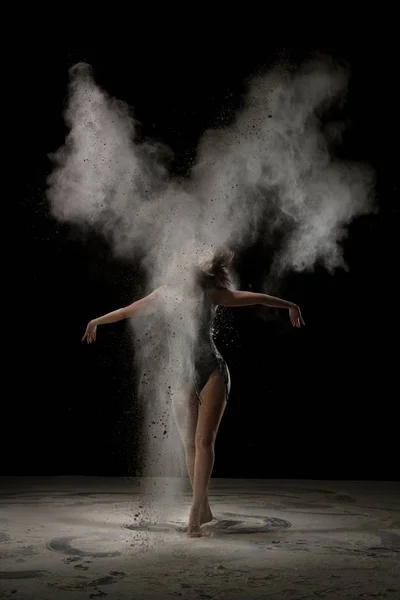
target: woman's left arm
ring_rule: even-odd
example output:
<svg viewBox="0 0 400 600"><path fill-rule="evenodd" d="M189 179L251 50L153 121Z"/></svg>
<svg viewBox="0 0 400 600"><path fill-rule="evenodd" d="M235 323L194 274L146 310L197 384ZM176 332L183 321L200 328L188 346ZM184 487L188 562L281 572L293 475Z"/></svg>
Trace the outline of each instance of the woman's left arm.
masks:
<svg viewBox="0 0 400 600"><path fill-rule="evenodd" d="M232 307L258 305L262 305L275 308L284 308L289 310L289 315L293 326L298 327L305 324L301 314L300 308L294 303L272 296L266 294L235 290L223 289L213 289L213 300L214 304L228 307Z"/></svg>

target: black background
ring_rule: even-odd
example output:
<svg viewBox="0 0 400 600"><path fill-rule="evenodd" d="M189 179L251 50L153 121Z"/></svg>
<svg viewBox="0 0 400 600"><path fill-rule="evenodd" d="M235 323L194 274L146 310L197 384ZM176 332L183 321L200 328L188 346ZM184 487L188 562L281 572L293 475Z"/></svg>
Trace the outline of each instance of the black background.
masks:
<svg viewBox="0 0 400 600"><path fill-rule="evenodd" d="M398 190L397 186L398 140L395 45L392 37L365 35L365 39L337 36L333 43L307 41L295 46L252 39L244 45L232 37L201 52L197 41L191 46L143 44L141 40L87 45L62 42L38 46L27 42L20 46L10 87L12 104L5 126L12 124L10 143L12 196L18 203L17 228L4 231L13 236L12 298L4 318L12 325L14 342L9 351L8 390L4 397L3 474L134 475L138 466L135 456L138 416L135 401L135 373L128 329L123 322L100 329L96 345L79 344L88 320L140 297L145 280L138 266L116 261L105 243L94 234L83 239L76 229L52 220L45 197L45 181L52 167L47 155L62 145L66 132L62 116L70 66L84 60L93 66L95 78L109 93L133 105L141 134L168 143L176 154L171 170L183 175L190 164L198 140L205 129L228 120L240 105L246 77L269 66L282 56L299 63L320 51L352 67L345 117L348 127L340 153L345 158L367 161L376 169L378 213L352 222L344 246L349 272L338 271L333 277L319 266L314 273L288 276L276 292L301 304L307 327L299 331L290 328L285 314L258 308L224 309L216 342L229 365L232 378L232 392L217 440L214 477L230 477L398 479L398 412L397 367L399 319L396 301ZM266 271L262 239L235 261L242 288L260 289Z"/></svg>

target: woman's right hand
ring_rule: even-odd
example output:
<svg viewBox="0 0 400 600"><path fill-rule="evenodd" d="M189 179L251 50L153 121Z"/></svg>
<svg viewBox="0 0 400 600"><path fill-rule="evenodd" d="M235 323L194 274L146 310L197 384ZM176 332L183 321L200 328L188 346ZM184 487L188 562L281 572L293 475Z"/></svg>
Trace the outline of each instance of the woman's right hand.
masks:
<svg viewBox="0 0 400 600"><path fill-rule="evenodd" d="M302 324L304 327L305 323L302 317L300 309L297 305L296 305L289 309L289 315L291 323L293 326L299 328Z"/></svg>
<svg viewBox="0 0 400 600"><path fill-rule="evenodd" d="M86 338L86 340L88 344L93 342L96 341L96 335L97 325L93 322L95 321L90 321L87 326L85 333L82 339L82 343Z"/></svg>

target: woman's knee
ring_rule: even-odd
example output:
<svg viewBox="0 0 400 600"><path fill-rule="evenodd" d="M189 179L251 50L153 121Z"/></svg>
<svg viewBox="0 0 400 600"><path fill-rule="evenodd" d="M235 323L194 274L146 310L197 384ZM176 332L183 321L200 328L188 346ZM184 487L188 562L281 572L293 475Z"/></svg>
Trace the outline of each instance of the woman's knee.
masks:
<svg viewBox="0 0 400 600"><path fill-rule="evenodd" d="M212 433L202 434L196 434L195 440L195 444L196 450L213 450L214 448L215 440L216 436L215 432L210 432Z"/></svg>

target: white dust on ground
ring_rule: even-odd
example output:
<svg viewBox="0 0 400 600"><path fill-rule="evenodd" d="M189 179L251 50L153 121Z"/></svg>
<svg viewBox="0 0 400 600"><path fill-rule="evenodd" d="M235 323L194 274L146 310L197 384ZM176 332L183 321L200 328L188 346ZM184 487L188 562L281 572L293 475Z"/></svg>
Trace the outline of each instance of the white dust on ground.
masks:
<svg viewBox="0 0 400 600"><path fill-rule="evenodd" d="M268 480L212 480L210 498L216 519L209 529L209 535L200 539L188 539L178 528L184 524L189 509L190 497L189 491L174 506L160 505L160 499L145 497L141 491L152 487L138 480L82 478L14 479L6 478L1 481L0 506L0 598L26 599L141 598L228 599L263 598L343 598L362 599L378 597L396 598L399 580L400 536L400 485L392 483L272 481Z"/></svg>

